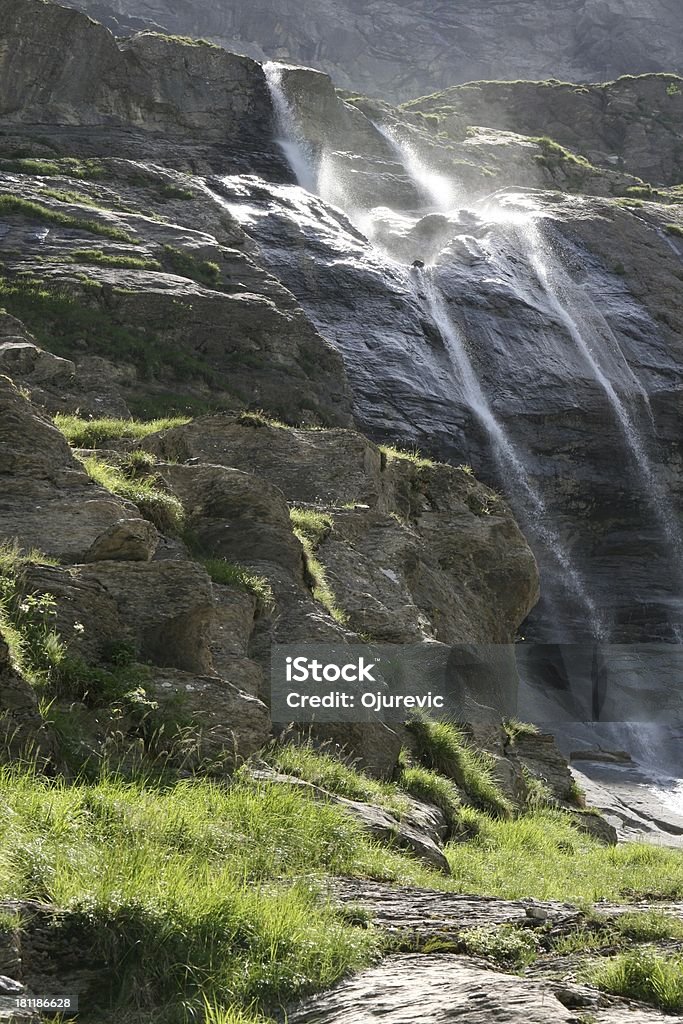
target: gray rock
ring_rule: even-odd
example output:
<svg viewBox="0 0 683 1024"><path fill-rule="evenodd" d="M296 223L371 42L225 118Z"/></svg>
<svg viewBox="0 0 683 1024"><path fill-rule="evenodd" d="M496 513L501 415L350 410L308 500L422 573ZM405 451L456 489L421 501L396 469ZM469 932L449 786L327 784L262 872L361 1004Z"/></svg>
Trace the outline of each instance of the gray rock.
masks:
<svg viewBox="0 0 683 1024"><path fill-rule="evenodd" d="M501 8L490 0L475 5L459 0L446 7L434 0L413 6L399 0L386 4L374 0L360 7L348 0L341 4L295 3L290 0L265 0L256 7L242 0L227 7L216 0L201 5L141 0L71 0L71 4L99 16L106 14L120 25L132 21L130 32L143 19L161 25L168 32L206 36L240 52L317 67L331 74L340 87L404 101L459 82L496 78L510 80L556 77L566 81L593 81L652 71L683 70L674 41L681 33L680 9L665 0L657 0L645 10L634 0L598 3L593 0L573 0L558 7L539 0L513 0Z"/></svg>

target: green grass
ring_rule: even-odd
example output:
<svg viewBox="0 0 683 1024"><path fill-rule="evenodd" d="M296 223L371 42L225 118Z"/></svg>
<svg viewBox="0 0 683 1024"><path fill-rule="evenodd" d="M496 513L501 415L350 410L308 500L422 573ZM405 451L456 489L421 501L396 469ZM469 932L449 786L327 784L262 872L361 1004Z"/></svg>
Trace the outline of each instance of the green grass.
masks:
<svg viewBox="0 0 683 1024"><path fill-rule="evenodd" d="M328 514L309 509L295 507L290 509L290 518L294 534L299 540L303 548L306 567L310 580L311 589L314 599L321 604L335 621L344 626L348 625L349 619L347 614L340 606L328 579L325 568L316 555L317 548L333 529L333 519Z"/></svg>
<svg viewBox="0 0 683 1024"><path fill-rule="evenodd" d="M536 725L524 722L514 718L508 718L503 720L503 727L509 741L513 743L519 737L539 735L540 730Z"/></svg>
<svg viewBox="0 0 683 1024"><path fill-rule="evenodd" d="M679 237L683 237L683 226L679 225L675 223L667 223L665 226L665 231L669 234L673 236Z"/></svg>
<svg viewBox="0 0 683 1024"><path fill-rule="evenodd" d="M613 922L613 926L621 935L638 942L654 942L668 939L683 940L683 920L669 914L655 910L644 912L629 912L618 916Z"/></svg>
<svg viewBox="0 0 683 1024"><path fill-rule="evenodd" d="M445 818L449 836L457 833L461 826L462 803L456 787L452 781L425 767L412 764L406 751L402 751L400 763L399 787L413 797L421 801L433 804L441 810Z"/></svg>
<svg viewBox="0 0 683 1024"><path fill-rule="evenodd" d="M167 268L180 276L184 276L209 287L219 287L221 279L221 272L218 264L211 261L199 259L186 251L166 244L163 249L163 261Z"/></svg>
<svg viewBox="0 0 683 1024"><path fill-rule="evenodd" d="M105 447L112 442L129 441L138 441L152 434L186 424L191 420L187 417L169 417L147 421L110 418L84 419L78 416L69 414L57 414L54 418L55 424L74 448L98 448Z"/></svg>
<svg viewBox="0 0 683 1024"><path fill-rule="evenodd" d="M283 422L270 416L262 410L255 410L251 411L244 411L236 418L239 423L256 427L261 427L265 426L283 429L292 429L291 425L286 424Z"/></svg>
<svg viewBox="0 0 683 1024"><path fill-rule="evenodd" d="M18 159L0 161L0 167L4 170L40 176L61 176L82 179L96 179L105 176L105 171L101 162L95 159L65 158L56 159L28 158L20 158Z"/></svg>
<svg viewBox="0 0 683 1024"><path fill-rule="evenodd" d="M183 1020L181 1001L197 1009L207 1000L219 1011L268 1010L311 991L330 987L344 975L371 962L382 943L374 929L355 927L324 903L315 880L326 874L383 875L389 866L399 870L405 859L373 846L352 819L333 806L311 800L286 787L242 781L228 787L197 780L158 789L114 779L70 786L0 769L0 796L5 812L0 828L0 892L4 897L40 899L69 910L63 927L78 938L80 948L108 963L97 995L104 1001L111 995L156 1011L158 1020Z"/></svg>
<svg viewBox="0 0 683 1024"><path fill-rule="evenodd" d="M242 565L231 563L221 558L207 558L202 560L202 564L213 581L218 584L238 586L250 592L256 599L258 605L262 611L269 612L274 608L275 601L271 585L266 577L257 574Z"/></svg>
<svg viewBox="0 0 683 1024"><path fill-rule="evenodd" d="M128 326L117 323L111 310L100 304L99 288L77 293L63 287L51 287L46 282L17 278L0 278L0 303L7 311L21 320L47 350L68 358L82 356L82 341L86 342L88 352L119 362L130 362L138 368L142 376L149 379L157 374L164 377L170 372L183 381L203 380L208 384L215 384L215 375L203 358L187 351L181 345L167 341L156 333L141 333ZM177 320L183 311L179 303L169 305L169 327L177 326ZM171 316L175 318L173 325L170 321Z"/></svg>
<svg viewBox="0 0 683 1024"><path fill-rule="evenodd" d="M394 460L408 461L421 468L430 467L437 465L435 461L427 457L424 457L417 448L406 450L391 446L381 445L380 450L387 460L391 461Z"/></svg>
<svg viewBox="0 0 683 1024"><path fill-rule="evenodd" d="M58 225L137 245L138 240L133 237L129 232L104 222L86 219L63 213L39 203L5 193L0 196L0 217L11 215L19 215L31 220Z"/></svg>
<svg viewBox="0 0 683 1024"><path fill-rule="evenodd" d="M12 662L34 686L44 685L56 674L66 655L66 647L54 627L55 601L51 594L34 592L26 593L24 582L26 571L31 565L57 565L56 561L36 550L23 551L16 542L5 542L0 545L0 630L9 648Z"/></svg>
<svg viewBox="0 0 683 1024"><path fill-rule="evenodd" d="M479 832L469 843L449 843L446 852L452 872L452 884L458 891L478 893L507 899L530 898L589 903L601 899L620 901L641 897L656 900L680 899L683 894L683 854L679 851L660 848L644 844L632 844L607 847L576 829L568 815L560 810L540 809L511 820L497 819L479 812L477 816Z"/></svg>
<svg viewBox="0 0 683 1024"><path fill-rule="evenodd" d="M197 38L180 35L174 35L165 33L150 31L146 31L141 35L161 38L176 43L180 43L184 45L195 46L202 46L217 50L221 50L222 48L206 39L202 38Z"/></svg>
<svg viewBox="0 0 683 1024"><path fill-rule="evenodd" d="M161 264L157 259L105 254L102 250L90 249L78 249L70 251L69 256L76 262L126 269L135 269L159 271L163 268Z"/></svg>
<svg viewBox="0 0 683 1024"><path fill-rule="evenodd" d="M150 520L162 533L179 534L182 530L185 519L183 507L178 499L161 488L156 482L154 477L142 479L127 475L120 469L95 456L90 456L82 460L84 468L92 480L109 491L136 504L142 516Z"/></svg>
<svg viewBox="0 0 683 1024"><path fill-rule="evenodd" d="M492 776L490 760L486 755L477 751L467 743L459 729L452 723L445 721L435 721L416 715L406 724L414 740L414 753L417 760L427 768L454 781L471 803L478 808L505 817L512 813L512 805L502 792Z"/></svg>
<svg viewBox="0 0 683 1024"><path fill-rule="evenodd" d="M647 1003L667 1012L673 1013L683 1010L683 958L680 954L667 956L648 949L641 949L621 954L605 960L587 972L588 979L601 990L617 995Z"/></svg>
<svg viewBox="0 0 683 1024"><path fill-rule="evenodd" d="M281 773L297 777L334 794L353 800L376 804L385 808L400 817L407 809L407 801L401 799L401 795L396 786L373 779L357 768L331 753L314 747L310 744L292 745L274 745L261 754L264 761Z"/></svg>
<svg viewBox="0 0 683 1024"><path fill-rule="evenodd" d="M290 519L294 530L297 535L303 535L316 550L333 529L333 518L328 514L310 509L293 506L290 510Z"/></svg>
<svg viewBox="0 0 683 1024"><path fill-rule="evenodd" d="M629 943L653 943L672 940L679 941L683 939L683 922L678 918L658 910L628 912L617 916L608 917L594 911L590 914L585 924L573 928L569 931L550 939L549 948L553 952L563 955L620 946Z"/></svg>

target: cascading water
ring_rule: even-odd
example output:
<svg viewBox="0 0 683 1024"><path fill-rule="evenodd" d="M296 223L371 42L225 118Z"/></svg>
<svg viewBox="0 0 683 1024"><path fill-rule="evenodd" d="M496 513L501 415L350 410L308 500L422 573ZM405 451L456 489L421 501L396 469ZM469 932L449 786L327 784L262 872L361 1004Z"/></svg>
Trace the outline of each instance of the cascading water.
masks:
<svg viewBox="0 0 683 1024"><path fill-rule="evenodd" d="M462 398L484 430L487 436L502 479L506 485L506 492L513 495L524 506L525 520L537 539L542 543L563 573L565 583L586 611L592 634L598 639L606 637L606 626L563 545L559 536L548 523L548 511L542 498L530 482L530 476L520 453L493 412L471 361L461 332L453 322L434 278L434 271L430 268L424 274L424 288L430 314L446 345L462 392Z"/></svg>
<svg viewBox="0 0 683 1024"><path fill-rule="evenodd" d="M676 572L679 583L679 601L683 590L683 535L667 494L657 477L646 450L646 444L635 422L611 380L603 368L601 356L595 349L594 333L586 330L584 326L588 301L581 288L574 285L569 275L553 256L537 223L531 222L525 229L528 260L544 290L551 308L568 333L605 396L623 436L633 467L635 480L660 526L676 564ZM677 640L683 640L683 628L680 621L673 620L672 629ZM626 368L629 380L633 382L633 375L614 338L622 366ZM642 397L643 387L636 381L636 393ZM650 419L652 415L647 397L645 403Z"/></svg>
<svg viewBox="0 0 683 1024"><path fill-rule="evenodd" d="M428 205L443 213L449 212L454 208L456 201L456 192L455 183L450 179L433 171L422 162L413 148L407 143L398 139L394 130L382 123L373 122L374 126L387 141L395 153L398 161L405 169L408 176L413 182L418 193L424 196Z"/></svg>
<svg viewBox="0 0 683 1024"><path fill-rule="evenodd" d="M615 426L615 442L626 452L626 469L653 506L657 523L670 551L678 546L677 528L671 506L649 458L641 416L654 423L647 393L623 352L619 338L586 289L574 281L545 240L540 226L542 207L535 196L512 191L473 203L462 202L456 186L429 170L391 130L378 126L397 161L387 163L387 190L376 189L379 205L364 202L353 188L353 174L339 174L336 152L322 152L314 162L283 90L281 67L272 64L267 71L283 147L301 185L342 209L349 220L374 242L370 247L357 232L352 241L359 251L331 260L330 269L349 258L383 281L391 294L410 290L409 309L424 308L423 322L435 325L444 348L414 346L412 327L406 332L408 356L417 374L426 365L424 400L431 400L442 383L450 400L477 424L505 492L540 555L545 574L545 615L534 637L542 644L609 639L603 589L599 608L582 575L590 555L571 515L561 506L566 490L556 486L558 461L533 431L535 409L528 404L524 383L527 378L538 392L547 377L565 422L589 412L597 425L605 422L601 403ZM590 716L598 706L589 686L587 699L572 708L564 704L564 719L551 717L562 708L550 689L541 720L575 722L578 705ZM592 681L583 669L598 648L592 643L567 655L575 661L580 684ZM416 200L392 202L399 164ZM617 654L618 672L639 683L627 654ZM582 466L577 475L567 475L566 484L580 494ZM462 311L462 329L447 297L456 294ZM622 323L631 323L633 299L626 298ZM453 421L467 445L467 418ZM516 333L505 328L505 316L511 326L521 316L525 325ZM315 321L317 300L302 287ZM418 255L427 266L423 270L406 268ZM361 296L350 312L363 322ZM557 615L548 607L548 590L555 595ZM541 416L553 405L553 397L540 403ZM320 231L325 231L324 204L319 204ZM478 304L477 289L494 302ZM648 686L658 676L648 668L645 676ZM340 329L333 315L330 336ZM602 643L598 655L612 656ZM447 291L440 286L442 276L449 281ZM295 275L287 282L296 292ZM305 196L311 210L317 201ZM289 186L288 205L295 198ZM568 629L554 628L564 620ZM502 376L513 365L515 374Z"/></svg>
<svg viewBox="0 0 683 1024"><path fill-rule="evenodd" d="M299 131L296 116L285 93L283 85L283 65L273 62L263 64L263 69L270 94L278 131L276 141L282 150L300 186L308 191L315 192L317 188L317 171L310 147Z"/></svg>

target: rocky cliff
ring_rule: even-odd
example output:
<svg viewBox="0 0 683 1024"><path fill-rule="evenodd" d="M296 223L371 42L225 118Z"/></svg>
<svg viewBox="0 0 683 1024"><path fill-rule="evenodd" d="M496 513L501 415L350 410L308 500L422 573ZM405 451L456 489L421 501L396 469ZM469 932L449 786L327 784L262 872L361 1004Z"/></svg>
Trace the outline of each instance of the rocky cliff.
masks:
<svg viewBox="0 0 683 1024"><path fill-rule="evenodd" d="M462 82L483 79L534 79L557 78L571 82L602 81L624 74L683 70L677 41L683 28L682 13L676 0L659 0L646 6L636 0L511 0L505 3L488 0L475 4L462 0L445 4L431 0L416 5L400 0L389 3L345 1L341 4L268 0L254 2L215 0L168 2L161 0L77 0L72 4L105 21L117 35L138 31L147 22L171 33L207 37L225 47L262 59L275 59L310 66L329 72L339 86L395 100L409 99Z"/></svg>

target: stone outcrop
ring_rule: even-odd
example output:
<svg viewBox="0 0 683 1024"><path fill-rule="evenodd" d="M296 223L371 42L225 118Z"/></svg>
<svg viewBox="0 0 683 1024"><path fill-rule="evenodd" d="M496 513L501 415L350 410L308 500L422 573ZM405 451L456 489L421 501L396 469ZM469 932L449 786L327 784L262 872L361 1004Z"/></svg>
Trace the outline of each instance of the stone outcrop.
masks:
<svg viewBox="0 0 683 1024"><path fill-rule="evenodd" d="M101 25L65 7L39 0L4 0L0 8L4 35L0 73L0 114L6 123L39 121L78 126L100 126L127 123L150 130L188 130L211 134L221 143L231 139L248 149L260 126L270 124L271 106L263 73L257 62L224 50L145 32L119 46L113 35ZM75 63L63 61L63 54L67 49L78 57ZM31 68L40 66L41 76L34 78Z"/></svg>
<svg viewBox="0 0 683 1024"><path fill-rule="evenodd" d="M484 125L488 128L531 136L545 136L585 156L591 163L621 169L657 185L677 185L681 176L681 129L683 125L683 78L674 74L634 76L630 74L612 82L579 86L565 82L474 82L462 87L451 88L407 105L406 110L438 117L440 127L456 137L463 137L469 126ZM664 70L675 70L673 64Z"/></svg>
<svg viewBox="0 0 683 1024"><path fill-rule="evenodd" d="M7 377L0 377L0 479L2 483L2 502L0 506L0 535L8 540L16 539L23 549L37 548L45 554L70 562L89 560L98 552L110 558L131 557L148 560L156 547L156 531L151 524L141 519L134 505L118 499L91 481L82 466L74 457L65 439L52 423L31 406Z"/></svg>
<svg viewBox="0 0 683 1024"><path fill-rule="evenodd" d="M571 81L593 81L652 71L681 71L680 54L674 44L682 28L680 8L670 0L657 0L645 9L635 0L571 0L565 4L543 0L513 0L501 6L488 0L475 5L463 0L444 5L432 0L417 7L401 0L384 3L374 0L361 5L351 0L336 4L289 0L262 0L255 4L240 0L227 6L216 0L198 6L189 0L173 3L156 0L70 0L72 4L100 18L105 17L117 32L138 31L140 18L160 26L167 32L204 36L239 52L318 68L331 74L340 86L395 100L409 99L460 82L482 79L558 78Z"/></svg>

